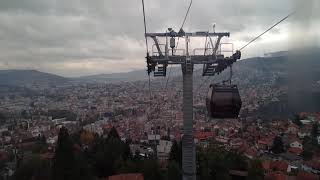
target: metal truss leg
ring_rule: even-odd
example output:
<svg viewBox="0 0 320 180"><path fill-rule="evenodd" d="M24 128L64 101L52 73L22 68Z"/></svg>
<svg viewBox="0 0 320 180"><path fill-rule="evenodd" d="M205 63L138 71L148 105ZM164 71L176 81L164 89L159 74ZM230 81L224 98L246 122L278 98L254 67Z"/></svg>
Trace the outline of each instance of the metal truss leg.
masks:
<svg viewBox="0 0 320 180"><path fill-rule="evenodd" d="M183 74L183 115L184 123L182 143L182 155L183 163L182 161L183 176L183 180L196 180L195 151L194 139L193 130L193 67L192 63L186 63L186 64L182 66Z"/></svg>

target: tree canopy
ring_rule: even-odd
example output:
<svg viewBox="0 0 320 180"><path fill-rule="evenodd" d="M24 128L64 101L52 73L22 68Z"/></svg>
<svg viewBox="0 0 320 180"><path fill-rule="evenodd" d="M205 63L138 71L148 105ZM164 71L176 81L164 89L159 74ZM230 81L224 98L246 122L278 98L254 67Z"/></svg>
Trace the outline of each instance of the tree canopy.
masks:
<svg viewBox="0 0 320 180"><path fill-rule="evenodd" d="M284 145L281 137L280 136L276 136L274 139L272 149L271 147L272 152L277 154L285 152L284 151Z"/></svg>
<svg viewBox="0 0 320 180"><path fill-rule="evenodd" d="M130 141L125 142L121 140L116 128L111 128L106 137L97 135L83 130L70 135L68 129L64 127L60 129L58 140L54 157L52 161L52 167L46 164L42 165L42 160L36 157L33 161L23 162L20 168L16 171L15 178L21 180L36 180L41 177L39 180L45 180L49 178L52 180L71 180L75 179L86 180L92 180L96 178L104 178L121 173L142 173L145 180L174 180L181 179L182 175L182 153L181 142L174 141L169 156L169 161L165 170L160 166L160 162L155 156L142 158L138 152L135 156L131 153L130 145ZM227 179L231 179L229 174L230 170L249 171L249 177L253 179L261 177L261 163L254 161L248 164L244 156L232 151L226 151L224 148L217 145L212 145L204 149L197 145L196 152L197 160L196 164L198 179L204 180ZM39 136L39 144L43 143L42 138ZM29 163L30 166L24 165ZM45 162L50 164L48 160Z"/></svg>

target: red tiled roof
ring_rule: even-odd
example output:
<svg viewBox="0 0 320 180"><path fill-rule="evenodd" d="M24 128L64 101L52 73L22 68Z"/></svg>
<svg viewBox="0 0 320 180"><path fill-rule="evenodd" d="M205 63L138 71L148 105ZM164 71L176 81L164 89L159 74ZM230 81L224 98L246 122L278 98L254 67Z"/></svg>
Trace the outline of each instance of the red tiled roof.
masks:
<svg viewBox="0 0 320 180"><path fill-rule="evenodd" d="M105 180L144 180L144 178L142 174L119 174L121 175L117 175L111 176Z"/></svg>
<svg viewBox="0 0 320 180"><path fill-rule="evenodd" d="M299 155L304 151L300 148L294 147L290 147L288 150L288 152L298 155Z"/></svg>
<svg viewBox="0 0 320 180"><path fill-rule="evenodd" d="M273 139L269 138L271 139L264 138L259 140L258 139L258 144L268 145L272 145L273 141Z"/></svg>
<svg viewBox="0 0 320 180"><path fill-rule="evenodd" d="M264 179L267 180L288 180L288 176L284 174L281 172L273 172L266 174L266 175Z"/></svg>
<svg viewBox="0 0 320 180"><path fill-rule="evenodd" d="M224 144L228 143L229 139L230 138L220 137L215 137L215 140L220 143L226 143Z"/></svg>
<svg viewBox="0 0 320 180"><path fill-rule="evenodd" d="M301 141L298 137L294 136L289 136L289 142L292 143L296 141L300 143L301 144L303 143Z"/></svg>
<svg viewBox="0 0 320 180"><path fill-rule="evenodd" d="M248 148L245 152L245 154L250 156L255 157L258 155L258 151L254 148L250 147L252 148Z"/></svg>
<svg viewBox="0 0 320 180"><path fill-rule="evenodd" d="M9 158L8 154L4 152L0 152L0 161L5 161L9 160Z"/></svg>
<svg viewBox="0 0 320 180"><path fill-rule="evenodd" d="M319 175L318 177L317 175L306 172L300 171L297 176L296 180L317 180L319 179Z"/></svg>
<svg viewBox="0 0 320 180"><path fill-rule="evenodd" d="M42 159L49 160L54 158L54 153L43 153L45 154L41 154L40 157Z"/></svg>
<svg viewBox="0 0 320 180"><path fill-rule="evenodd" d="M264 170L270 170L270 161L266 161L268 160L262 162L262 166Z"/></svg>
<svg viewBox="0 0 320 180"><path fill-rule="evenodd" d="M246 171L232 170L230 170L229 173L231 175L243 177L247 177L248 176L248 172Z"/></svg>
<svg viewBox="0 0 320 180"><path fill-rule="evenodd" d="M258 144L268 145L267 141L265 140L258 140Z"/></svg>
<svg viewBox="0 0 320 180"><path fill-rule="evenodd" d="M295 127L293 128L299 129L299 126L293 123L290 123L288 127L288 128L291 127Z"/></svg>
<svg viewBox="0 0 320 180"><path fill-rule="evenodd" d="M320 170L320 162L318 161L308 161L304 163L305 165L314 169Z"/></svg>
<svg viewBox="0 0 320 180"><path fill-rule="evenodd" d="M36 143L34 142L24 142L26 143L21 143L16 146L19 148L24 149L28 149L33 147Z"/></svg>
<svg viewBox="0 0 320 180"><path fill-rule="evenodd" d="M316 152L316 154L315 152L312 159L315 161L319 161L320 163L320 152Z"/></svg>
<svg viewBox="0 0 320 180"><path fill-rule="evenodd" d="M74 144L73 147L73 149L77 151L81 151L81 148L79 144Z"/></svg>
<svg viewBox="0 0 320 180"><path fill-rule="evenodd" d="M195 138L196 138L200 140L205 140L209 138L211 138L215 135L214 134L213 132L203 132L199 131L195 133Z"/></svg>
<svg viewBox="0 0 320 180"><path fill-rule="evenodd" d="M286 172L288 168L288 163L284 161L273 161L272 163L271 161L270 168L275 170L277 171L281 171Z"/></svg>

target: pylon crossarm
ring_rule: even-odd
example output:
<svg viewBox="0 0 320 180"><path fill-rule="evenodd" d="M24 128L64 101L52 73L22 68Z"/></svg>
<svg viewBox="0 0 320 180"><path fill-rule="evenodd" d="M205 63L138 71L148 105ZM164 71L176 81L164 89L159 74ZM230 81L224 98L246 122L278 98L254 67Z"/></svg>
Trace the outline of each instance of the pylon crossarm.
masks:
<svg viewBox="0 0 320 180"><path fill-rule="evenodd" d="M173 31L172 32L160 33L147 33L146 32L145 37L186 37L184 36L193 37L205 37L209 36L213 37L213 36L217 37L221 36L222 37L229 37L230 35L230 33L228 32L210 32L212 33L205 31L195 32L181 33L177 33Z"/></svg>

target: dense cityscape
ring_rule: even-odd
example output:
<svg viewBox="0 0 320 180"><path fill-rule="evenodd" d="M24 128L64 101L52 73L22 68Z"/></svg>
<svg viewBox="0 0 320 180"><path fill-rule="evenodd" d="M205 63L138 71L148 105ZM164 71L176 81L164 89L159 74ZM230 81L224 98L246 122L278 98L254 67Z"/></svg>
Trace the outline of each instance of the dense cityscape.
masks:
<svg viewBox="0 0 320 180"><path fill-rule="evenodd" d="M144 80L131 82L105 83L70 83L50 87L46 85L30 84L22 90L11 91L9 87L2 91L0 104L1 134L1 150L0 155L2 179L27 179L32 178L48 179L51 175L48 169L39 174L36 163L47 163L54 169L58 156L57 144L61 141L63 134L70 136L74 153L82 153L86 162L91 159L87 157L88 151L92 153L98 142L111 136L126 145L128 156L120 159L123 164L127 158L134 162L139 160L144 163L148 160L154 160L155 168L139 170L132 167L123 166L107 171L99 170L100 166L94 163L86 175L85 179L105 178L124 173L142 173L145 179L153 179L164 172L158 179L173 179L181 176L179 168L179 158L173 158L174 149L179 149L179 143L183 134L182 94L181 89L181 77L173 76L166 88L166 79L153 79L149 91L148 82ZM284 85L280 86L276 85L278 77L284 72L275 71L272 76L266 76L258 70L245 78L239 75L241 91L243 102L242 113L238 119L209 119L205 107L205 99L207 86L196 92L202 81L195 83L194 116L195 120L194 127L195 142L197 146L197 155L206 152L226 153L226 158L230 152L237 160L231 164L245 164L239 167L219 164L215 153L203 155L209 163L213 163L212 167L202 167L202 160L197 168L198 176L202 179L210 178L217 179L222 178L247 179L274 179L274 177L294 177L298 179L310 178L317 179L320 172L320 112L298 112L287 117L267 118L255 114L260 109L271 103L280 101L279 97L288 93L288 88ZM222 174L205 172L204 169L217 168L223 168ZM260 84L252 83L252 78L263 78ZM32 162L36 166L26 169L25 165ZM313 86L320 86L317 80ZM239 81L236 77L235 82Z"/></svg>
<svg viewBox="0 0 320 180"><path fill-rule="evenodd" d="M252 0L231 1L219 0L135 0L69 0L65 1L53 0L0 0L0 180L320 180L320 0L270 0L266 1Z"/></svg>

